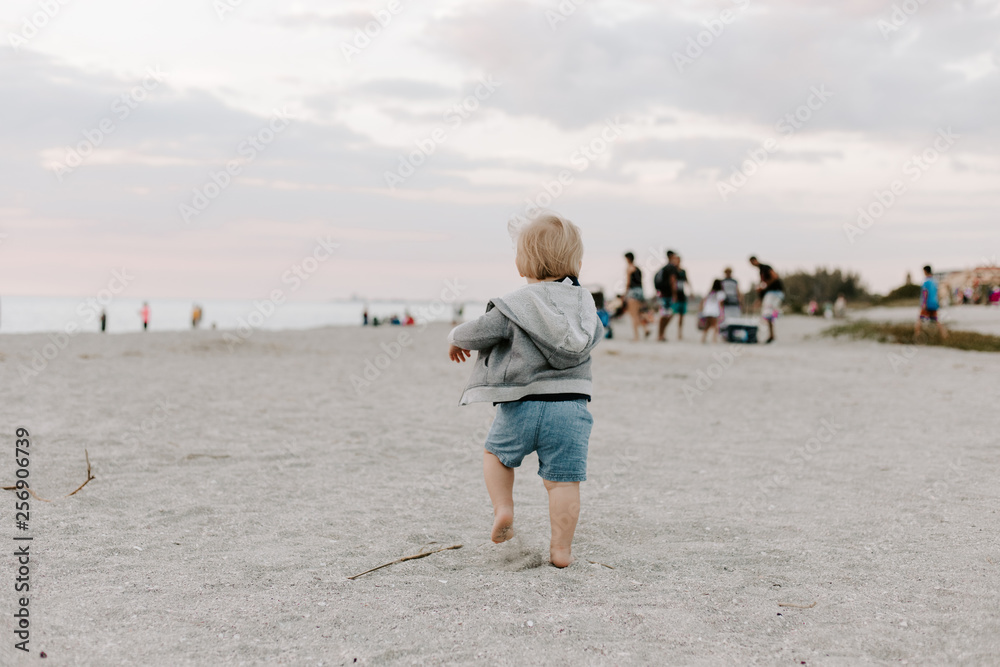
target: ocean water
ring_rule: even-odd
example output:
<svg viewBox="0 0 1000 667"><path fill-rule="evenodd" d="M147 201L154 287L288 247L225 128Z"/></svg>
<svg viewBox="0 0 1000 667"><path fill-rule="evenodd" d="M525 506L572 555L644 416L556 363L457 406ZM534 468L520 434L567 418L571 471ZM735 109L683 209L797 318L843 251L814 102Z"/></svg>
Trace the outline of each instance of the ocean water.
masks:
<svg viewBox="0 0 1000 667"><path fill-rule="evenodd" d="M246 325L267 330L305 329L329 326L360 326L366 306L370 317L388 318L395 314L411 313L418 321L452 321L454 305L431 301L368 301L352 300L316 302L303 301L275 304L262 300L208 299L197 301L204 311L200 328L209 330L214 325L221 330L233 330ZM135 298L116 298L105 306L90 298L0 296L0 333L28 333L65 331L75 325L79 331L96 332L100 330L99 317L102 307L107 313L107 331L112 334L142 331L140 311L143 301ZM150 331L179 331L191 329L191 315L194 302L188 299L150 299ZM464 318L476 317L485 311L485 303L465 302L463 306Z"/></svg>

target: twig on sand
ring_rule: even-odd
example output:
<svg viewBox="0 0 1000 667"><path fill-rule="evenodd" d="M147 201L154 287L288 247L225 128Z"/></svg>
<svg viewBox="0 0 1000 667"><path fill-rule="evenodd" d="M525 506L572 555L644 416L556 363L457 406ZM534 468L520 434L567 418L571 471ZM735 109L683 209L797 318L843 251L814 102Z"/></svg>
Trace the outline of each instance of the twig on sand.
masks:
<svg viewBox="0 0 1000 667"><path fill-rule="evenodd" d="M85 455L87 466L87 478L84 483L80 485L77 489L70 493L66 497L74 495L84 487L88 483L94 478L91 471L91 466L89 460L89 454L85 448Z"/></svg>
<svg viewBox="0 0 1000 667"><path fill-rule="evenodd" d="M92 480L96 478L92 473L91 465L89 461L89 453L85 448L85 455L87 466L87 477L84 483L83 483L75 490L63 497L69 497L74 495L87 485ZM51 500L40 497L32 488L25 488L33 497L40 501L47 502L52 502ZM0 488L3 490L17 490L17 486L5 486Z"/></svg>
<svg viewBox="0 0 1000 667"><path fill-rule="evenodd" d="M587 562L593 564L602 566L609 569L615 569L615 568L609 565L595 561L589 560L587 560Z"/></svg>
<svg viewBox="0 0 1000 667"><path fill-rule="evenodd" d="M24 489L31 495L38 500L44 502L51 502L51 500L40 497L34 490L29 488ZM11 486L9 487L1 487L5 490L16 490L16 486Z"/></svg>
<svg viewBox="0 0 1000 667"><path fill-rule="evenodd" d="M801 609L810 609L816 606L817 602L814 602L808 605L801 605L790 603L778 603L778 607L783 607Z"/></svg>
<svg viewBox="0 0 1000 667"><path fill-rule="evenodd" d="M395 564L411 560L423 558L433 554L448 550L459 549L464 546L460 544L441 548L431 551L423 552L410 556L406 556L370 569L352 576L346 578L350 580L353 580L364 575L389 566Z"/></svg>

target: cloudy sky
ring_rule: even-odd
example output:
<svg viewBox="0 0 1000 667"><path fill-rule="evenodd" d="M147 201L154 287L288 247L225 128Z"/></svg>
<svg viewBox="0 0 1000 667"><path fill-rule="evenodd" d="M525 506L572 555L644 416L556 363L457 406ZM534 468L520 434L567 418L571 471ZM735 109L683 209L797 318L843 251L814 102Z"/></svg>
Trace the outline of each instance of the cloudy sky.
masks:
<svg viewBox="0 0 1000 667"><path fill-rule="evenodd" d="M87 296L106 286L115 268L134 275L127 294L138 297L258 297L282 285L281 275L313 253L318 237L340 244L291 298L434 297L448 280L457 280L469 300L488 297L519 285L506 224L535 201L563 213L583 228L587 247L583 281L613 287L623 272L622 253L632 249L642 264L657 265L664 246L680 250L698 290L730 262L745 281L753 275L745 259L752 252L784 271L825 265L859 270L875 290L887 290L928 261L944 269L979 264L1000 255L1000 3L849 0L832 4L765 0L667 2L640 0L495 0L283 2L268 0L5 0L0 11L0 65L4 94L0 112L0 294ZM858 227L858 207L879 215Z"/></svg>

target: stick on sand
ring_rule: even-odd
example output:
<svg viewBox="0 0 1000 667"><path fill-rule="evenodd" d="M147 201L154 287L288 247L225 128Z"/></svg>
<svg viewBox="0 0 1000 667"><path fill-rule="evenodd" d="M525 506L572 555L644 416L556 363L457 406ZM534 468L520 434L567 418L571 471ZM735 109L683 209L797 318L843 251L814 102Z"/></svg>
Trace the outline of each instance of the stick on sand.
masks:
<svg viewBox="0 0 1000 667"><path fill-rule="evenodd" d="M448 550L459 549L464 546L460 544L441 548L432 551L424 552L409 556L406 556L370 569L352 576L346 578L352 580L374 571L402 562L412 560L423 558L433 554Z"/></svg>
<svg viewBox="0 0 1000 667"><path fill-rule="evenodd" d="M84 483L82 484L76 489L63 497L69 497L75 494L96 477L93 475L89 459L89 454L85 448L85 454L87 466L87 477ZM47 502L52 502L51 500L40 497L32 488L25 488L33 497L40 501ZM16 490L17 486L5 486L0 488L3 490Z"/></svg>
<svg viewBox="0 0 1000 667"><path fill-rule="evenodd" d="M783 607L801 609L810 609L816 606L817 603L815 601L808 605L799 605L791 603L778 603L778 607Z"/></svg>

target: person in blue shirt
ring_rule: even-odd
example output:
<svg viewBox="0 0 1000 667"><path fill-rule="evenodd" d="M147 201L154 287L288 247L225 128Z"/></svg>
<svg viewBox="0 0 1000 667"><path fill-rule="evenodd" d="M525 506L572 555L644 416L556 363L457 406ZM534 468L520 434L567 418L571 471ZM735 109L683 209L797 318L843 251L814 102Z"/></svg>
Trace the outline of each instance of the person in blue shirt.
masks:
<svg viewBox="0 0 1000 667"><path fill-rule="evenodd" d="M923 267L925 280L922 286L921 295L921 311L915 327L915 334L919 337L921 333L921 327L923 322L934 322L937 326L943 340L949 337L946 328L938 320L939 301L938 292L938 286L933 277L932 267L928 265Z"/></svg>

